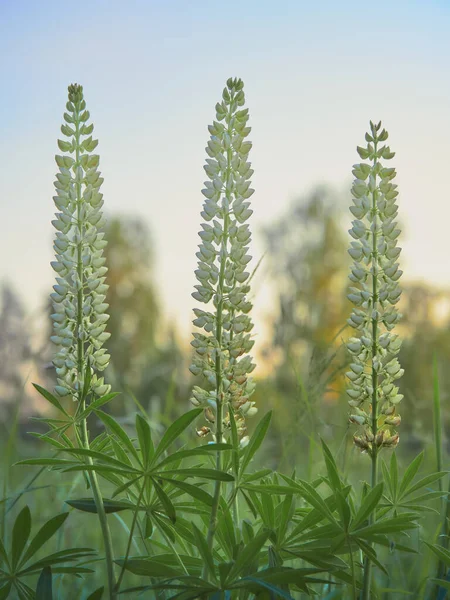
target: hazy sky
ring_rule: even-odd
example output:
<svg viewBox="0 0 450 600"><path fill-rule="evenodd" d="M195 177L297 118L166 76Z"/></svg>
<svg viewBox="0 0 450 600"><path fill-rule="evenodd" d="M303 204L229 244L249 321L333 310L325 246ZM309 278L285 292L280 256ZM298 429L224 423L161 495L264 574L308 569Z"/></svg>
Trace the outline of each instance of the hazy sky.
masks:
<svg viewBox="0 0 450 600"><path fill-rule="evenodd" d="M450 286L450 194L448 181L450 156L450 4L449 0L356 2L252 1L136 1L49 1L0 0L0 111L2 126L0 138L0 276L12 282L30 310L41 306L52 285L51 252L53 205L54 156L69 82L82 83L98 139L106 209L110 212L132 213L145 219L153 231L160 296L167 316L176 319L185 332L190 327L196 249L208 123L214 118L214 106L229 75L244 79L254 146L251 157L255 171L252 226L255 233L254 257L263 252L258 231L287 209L293 199L323 181L343 187L351 181L351 165L359 160L354 147L362 143L369 119L382 121L390 132L390 147L397 152L400 215L405 226L402 266L406 276ZM270 310L267 296L258 311Z"/></svg>

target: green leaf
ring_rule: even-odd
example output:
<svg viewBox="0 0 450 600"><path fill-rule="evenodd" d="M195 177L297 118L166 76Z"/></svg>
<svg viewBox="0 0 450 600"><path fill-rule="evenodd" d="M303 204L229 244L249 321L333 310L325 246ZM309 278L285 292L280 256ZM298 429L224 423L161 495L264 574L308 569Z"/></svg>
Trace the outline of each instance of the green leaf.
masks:
<svg viewBox="0 0 450 600"><path fill-rule="evenodd" d="M327 470L330 486L334 491L341 490L342 486L335 461L328 447L322 438L321 440L322 448Z"/></svg>
<svg viewBox="0 0 450 600"><path fill-rule="evenodd" d="M32 540L23 557L20 563L22 565L34 555L56 532L63 525L69 514L67 511L66 513L62 513L52 518L41 527Z"/></svg>
<svg viewBox="0 0 450 600"><path fill-rule="evenodd" d="M195 544L197 548L202 559L206 565L209 573L211 577L215 580L217 579L216 575L214 562L213 557L209 549L204 536L198 528L193 522L192 527L194 536Z"/></svg>
<svg viewBox="0 0 450 600"><path fill-rule="evenodd" d="M410 495L416 491L431 484L448 474L446 471L434 473L424 477L405 491L405 492L400 499L403 500Z"/></svg>
<svg viewBox="0 0 450 600"><path fill-rule="evenodd" d="M239 486L240 489L244 489L264 494L276 494L280 495L289 494L299 494L301 490L300 487L296 487L283 485L269 484L253 484L241 483Z"/></svg>
<svg viewBox="0 0 450 600"><path fill-rule="evenodd" d="M98 452L90 449L82 448L66 448L65 451L71 454L83 456L88 456L92 458L102 462L114 466L131 474L139 473L139 470L110 456L103 452Z"/></svg>
<svg viewBox="0 0 450 600"><path fill-rule="evenodd" d="M392 489L392 495L394 499L397 498L398 488L398 467L396 455L395 451L391 454L390 467L390 481Z"/></svg>
<svg viewBox="0 0 450 600"><path fill-rule="evenodd" d="M133 444L131 440L128 436L125 431L113 417L102 411L98 410L96 412L97 415L103 422L117 437L121 441L125 447L134 457L139 463L140 461L139 456L136 449Z"/></svg>
<svg viewBox="0 0 450 600"><path fill-rule="evenodd" d="M275 596L279 598L283 598L287 600L294 600L292 596L288 593L273 585L257 577L253 576L248 576L241 579L241 581L250 581L257 584L259 586L272 592ZM272 595L271 598L274 598Z"/></svg>
<svg viewBox="0 0 450 600"><path fill-rule="evenodd" d="M437 545L433 545L425 541L424 543L425 543L428 547L440 560L442 562L448 567L450 567L450 552L442 547Z"/></svg>
<svg viewBox="0 0 450 600"><path fill-rule="evenodd" d="M405 472L400 485L399 494L400 498L404 493L409 485L416 475L419 469L424 457L424 453L422 452L418 455L417 455L407 468Z"/></svg>
<svg viewBox="0 0 450 600"><path fill-rule="evenodd" d="M441 579L433 578L431 578L427 580L434 583L435 583L441 587L446 589L450 591L450 581L445 580ZM448 596L443 596L443 598L446 598Z"/></svg>
<svg viewBox="0 0 450 600"><path fill-rule="evenodd" d="M369 516L375 510L378 505L383 494L383 482L381 482L373 488L366 496L362 502L360 507L354 519L352 527L353 530L359 527Z"/></svg>
<svg viewBox="0 0 450 600"><path fill-rule="evenodd" d="M104 588L104 586L102 586L96 590L89 595L87 599L88 600L101 600L103 596Z"/></svg>
<svg viewBox="0 0 450 600"><path fill-rule="evenodd" d="M157 526L168 538L172 543L176 542L175 534L169 523L167 523L165 519L156 512L152 512L151 514Z"/></svg>
<svg viewBox="0 0 450 600"><path fill-rule="evenodd" d="M187 450L180 450L172 453L157 464L155 468L159 470L163 467L173 462L180 461L193 456L206 456L219 451L232 450L232 445L225 443L208 443L206 445Z"/></svg>
<svg viewBox="0 0 450 600"><path fill-rule="evenodd" d="M233 411L229 411L230 425L231 432L232 454L232 460L233 472L236 479L238 478L239 474L239 467L240 463L239 454L239 441L234 413Z"/></svg>
<svg viewBox="0 0 450 600"><path fill-rule="evenodd" d="M335 495L337 508L345 531L347 531L351 520L351 510L346 499L343 494L340 490L336 490Z"/></svg>
<svg viewBox="0 0 450 600"><path fill-rule="evenodd" d="M160 478L170 483L174 486L182 490L188 494L192 497L200 501L209 506L212 506L213 502L213 497L207 492L201 488L197 486L189 484L183 481L172 479L166 478L161 474Z"/></svg>
<svg viewBox="0 0 450 600"><path fill-rule="evenodd" d="M72 507L81 511L96 514L98 513L94 498L79 498L81 499L69 500L64 501ZM130 501L117 501L103 498L103 503L104 509L107 514L118 512L125 510L135 509L135 507Z"/></svg>
<svg viewBox="0 0 450 600"><path fill-rule="evenodd" d="M322 517L326 518L335 525L337 525L336 519L334 517L332 512L326 503L314 488L310 484L305 481L301 480L300 482L302 493L307 500L312 506L318 510Z"/></svg>
<svg viewBox="0 0 450 600"><path fill-rule="evenodd" d="M169 578L180 576L180 571L158 561L150 559L128 559L125 566L125 569L136 575L152 577L161 577ZM124 564L124 559L114 561L121 566Z"/></svg>
<svg viewBox="0 0 450 600"><path fill-rule="evenodd" d="M21 556L29 537L31 529L31 514L28 506L26 505L18 515L13 526L12 536L11 559L13 571L18 564Z"/></svg>
<svg viewBox="0 0 450 600"><path fill-rule="evenodd" d="M382 520L366 527L354 531L354 534L361 538L363 537L369 539L375 534L380 534L399 533L408 530L417 528L416 517L418 516L414 513L404 513L392 518Z"/></svg>
<svg viewBox="0 0 450 600"><path fill-rule="evenodd" d="M433 411L434 433L436 456L436 471L442 471L442 432L441 407L438 367L436 355L434 355L433 360ZM440 480L440 489L442 492L442 484Z"/></svg>
<svg viewBox="0 0 450 600"><path fill-rule="evenodd" d="M40 394L55 407L65 415L69 418L69 415L63 407L57 398L40 385L33 383L33 386L38 392Z"/></svg>
<svg viewBox="0 0 450 600"><path fill-rule="evenodd" d="M10 568L10 566L8 556L5 548L1 539L0 537L0 558L8 567L9 570Z"/></svg>
<svg viewBox="0 0 450 600"><path fill-rule="evenodd" d="M258 533L239 553L231 570L228 577L228 582L230 582L237 578L240 573L256 558L266 542L270 534L270 530L263 530Z"/></svg>
<svg viewBox="0 0 450 600"><path fill-rule="evenodd" d="M156 449L153 459L154 461L165 452L165 451L184 431L202 412L203 408L196 408L184 414L169 426Z"/></svg>
<svg viewBox="0 0 450 600"><path fill-rule="evenodd" d="M148 423L138 412L136 415L136 429L140 445L143 464L146 470L153 456L154 452L154 448L151 435L151 431Z"/></svg>
<svg viewBox="0 0 450 600"><path fill-rule="evenodd" d="M35 600L53 600L52 583L52 574L51 567L49 566L43 569L40 575L37 584Z"/></svg>
<svg viewBox="0 0 450 600"><path fill-rule="evenodd" d="M248 444L245 448L242 458L240 468L240 473L243 474L251 460L262 443L269 427L272 414L271 410L261 419L256 428Z"/></svg>
<svg viewBox="0 0 450 600"><path fill-rule="evenodd" d="M96 555L95 551L89 548L71 548L53 553L21 570L19 574L21 576L28 574L36 573L38 571L47 566L55 565L61 563L79 560L83 558L91 557ZM66 567L58 567L59 572L66 572ZM56 568L52 570L56 573ZM76 568L81 569L81 566Z"/></svg>
<svg viewBox="0 0 450 600"><path fill-rule="evenodd" d="M280 545L283 541L287 531L289 525L295 512L295 503L293 495L287 495L282 502L280 507L279 514L277 518L277 524L278 542Z"/></svg>
<svg viewBox="0 0 450 600"><path fill-rule="evenodd" d="M176 514L175 509L170 499L166 493L156 480L152 479L153 484L157 495L159 499L162 504L167 515L174 524L176 520Z"/></svg>
<svg viewBox="0 0 450 600"><path fill-rule="evenodd" d="M101 397L97 398L91 402L87 407L78 417L78 421L85 419L91 413L98 410L102 406L106 404L119 395L119 392L111 392Z"/></svg>
<svg viewBox="0 0 450 600"><path fill-rule="evenodd" d="M12 581L7 581L4 586L0 587L0 600L7 600L9 596L10 592L12 588Z"/></svg>
<svg viewBox="0 0 450 600"><path fill-rule="evenodd" d="M35 458L33 459L28 459L16 462L15 465L28 465L51 466L63 466L63 467L72 465L77 464L74 461L66 459L48 458Z"/></svg>
<svg viewBox="0 0 450 600"><path fill-rule="evenodd" d="M234 481L234 477L232 475L219 470L206 468L187 468L185 469L181 469L162 471L160 475L158 472L157 476L178 475L182 475L195 477L199 477L207 479L223 481Z"/></svg>

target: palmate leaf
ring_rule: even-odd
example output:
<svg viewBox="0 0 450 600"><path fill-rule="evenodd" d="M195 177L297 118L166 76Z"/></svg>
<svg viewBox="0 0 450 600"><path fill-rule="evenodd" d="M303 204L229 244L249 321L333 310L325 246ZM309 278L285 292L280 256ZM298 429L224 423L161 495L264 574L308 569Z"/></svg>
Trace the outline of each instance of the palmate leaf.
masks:
<svg viewBox="0 0 450 600"><path fill-rule="evenodd" d="M36 534L24 554L19 566L25 564L59 529L63 525L69 514L70 513L62 513L52 518L44 524Z"/></svg>
<svg viewBox="0 0 450 600"><path fill-rule="evenodd" d="M399 493L402 497L417 474L420 467L423 461L424 455L423 451L418 455L417 455L406 469L400 484Z"/></svg>
<svg viewBox="0 0 450 600"><path fill-rule="evenodd" d="M117 421L110 415L102 411L96 409L96 414L101 420L117 437L124 446L135 459L140 463L139 455L132 441Z"/></svg>
<svg viewBox="0 0 450 600"><path fill-rule="evenodd" d="M48 566L60 565L65 562L71 562L85 558L93 557L96 553L94 549L88 548L69 548L64 550L53 553L22 569L17 574L17 576L21 576L39 572L45 567ZM73 572L73 567L58 566L59 572L68 572Z"/></svg>
<svg viewBox="0 0 450 600"><path fill-rule="evenodd" d="M61 527L69 514L63 513L48 520L37 532L27 546L31 531L31 515L27 505L18 515L13 526L10 555L0 542L0 557L3 563L0 572L0 598L6 598L14 589L14 598L23 599L51 600L52 573L69 573L77 576L92 572L92 570L82 566L68 566L64 563L79 561L84 558L92 557L95 552L89 548L71 548L53 553L42 558L33 563L29 561ZM27 585L22 579L31 575L39 575L38 583L36 591ZM8 556L12 557L10 562Z"/></svg>
<svg viewBox="0 0 450 600"><path fill-rule="evenodd" d="M176 439L178 439L188 426L202 413L203 409L201 408L196 408L184 414L171 424L164 434L156 449L153 461L156 461Z"/></svg>

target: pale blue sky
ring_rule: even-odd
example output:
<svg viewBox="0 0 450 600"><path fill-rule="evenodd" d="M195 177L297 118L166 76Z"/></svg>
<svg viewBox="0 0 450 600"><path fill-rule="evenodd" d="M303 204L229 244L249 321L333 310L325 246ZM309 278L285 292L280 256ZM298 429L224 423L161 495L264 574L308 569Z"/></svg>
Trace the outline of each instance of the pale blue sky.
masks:
<svg viewBox="0 0 450 600"><path fill-rule="evenodd" d="M160 293L168 317L175 318L185 332L190 327L196 249L208 123L214 118L214 106L229 75L243 77L252 126L254 186L252 226L255 232L254 257L263 251L257 231L287 209L291 201L320 181L343 186L350 183L352 164L358 160L354 147L362 143L369 119L381 119L390 132L390 145L396 152L401 216L405 226L403 266L408 279L427 279L450 287L449 250L450 195L448 185L450 150L450 2L444 1L319 2L289 1L118 1L82 0L72 4L58 1L0 0L0 112L2 124L0 139L0 276L11 280L31 310L40 306L52 286L51 255L53 204L54 157L69 82L82 82L98 139L106 207L109 212L131 212L148 221L154 235ZM270 306L265 293L258 306L259 316Z"/></svg>

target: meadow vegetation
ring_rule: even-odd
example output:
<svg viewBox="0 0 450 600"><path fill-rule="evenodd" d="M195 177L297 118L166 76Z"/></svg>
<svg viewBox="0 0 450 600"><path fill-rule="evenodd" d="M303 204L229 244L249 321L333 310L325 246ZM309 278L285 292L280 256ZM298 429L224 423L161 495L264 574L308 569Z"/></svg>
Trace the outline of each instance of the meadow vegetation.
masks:
<svg viewBox="0 0 450 600"><path fill-rule="evenodd" d="M228 79L209 129L197 260L192 347L188 368L174 330L161 342L157 331L162 308L156 300L149 233L138 220L105 219L99 158L82 86L70 84L56 163L54 260L55 282L49 304L50 345L33 352L24 333L21 308L5 287L0 325L3 365L0 377L13 401L5 403L0 514L0 599L116 600L121 597L189 600L306 599L347 599L446 598L450 585L448 474L445 423L446 374L438 372L450 349L448 327L431 319L432 292L401 283L398 191L386 129L371 121L353 171L348 237L339 229L340 203L329 190L319 189L264 232L269 253L263 266L280 289L270 348L259 349L277 366L265 377L254 378L253 285L260 269L251 267L253 195L249 117L242 79ZM43 403L23 432L23 405L28 393L15 366L27 360L38 366L34 390Z"/></svg>

